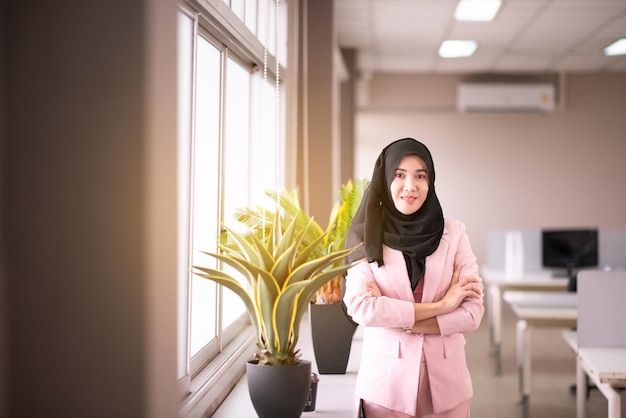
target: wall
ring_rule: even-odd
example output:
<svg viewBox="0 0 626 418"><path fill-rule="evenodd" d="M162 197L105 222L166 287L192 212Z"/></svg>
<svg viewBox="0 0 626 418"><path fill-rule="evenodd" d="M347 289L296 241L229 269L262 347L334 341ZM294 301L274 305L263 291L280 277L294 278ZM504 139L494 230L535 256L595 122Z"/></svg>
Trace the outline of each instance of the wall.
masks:
<svg viewBox="0 0 626 418"><path fill-rule="evenodd" d="M340 124L340 142L341 150L340 155L341 159L340 168L340 183L344 184L351 180L354 172L354 163L353 159L354 149L354 131L355 91L354 81L357 75L356 62L358 52L354 49L346 49L341 49L341 53L348 75L347 79L341 83Z"/></svg>
<svg viewBox="0 0 626 418"><path fill-rule="evenodd" d="M1 156L2 248L0 265L6 284L7 329L1 340L7 354L0 373L5 380L0 397L0 415L14 418L44 416L57 417L175 417L178 407L176 376L176 55L176 0L112 0L104 2L5 2L2 30L5 42L0 60L6 79L2 93L3 146Z"/></svg>
<svg viewBox="0 0 626 418"><path fill-rule="evenodd" d="M286 187L297 190L303 207L325 229L332 208L339 198L340 186L352 178L353 169L354 105L354 82L356 59L356 50L336 50L336 31L334 27L334 0L293 0L289 5L293 13L300 13L301 32L289 33L291 45L299 45L300 49L290 61L288 86L293 87L290 95L298 94L298 98L292 98L292 103L287 103L287 152Z"/></svg>
<svg viewBox="0 0 626 418"><path fill-rule="evenodd" d="M5 211L4 172L3 168L4 166L6 137L7 131L5 118L6 114L5 101L5 68L4 61L0 61L2 64L0 66L0 368L3 372L0 375L0 418L8 417L8 373L6 373L9 365L8 352L8 305L6 271L6 258L4 224L3 220ZM5 31L0 29L0 57L5 57ZM3 2L0 6L0 28L6 27L5 8Z"/></svg>
<svg viewBox="0 0 626 418"><path fill-rule="evenodd" d="M514 265L509 265L513 274L519 271L534 272L545 270L565 273L565 268L557 268L543 267L542 256L542 233L541 228L513 230L492 229L488 230L485 257L483 257L484 265L495 271L505 271L507 267L507 236L509 232L520 235L521 241L521 269L516 271ZM626 270L626 230L621 229L598 229L598 266L592 269L599 268L610 270ZM511 260L516 259L513 254Z"/></svg>
<svg viewBox="0 0 626 418"><path fill-rule="evenodd" d="M626 226L626 189L623 185L626 172L626 74L586 75L569 75L564 80L565 90L560 92L565 99L561 109L549 114L511 114L483 113L462 114L455 111L455 89L460 78L455 76L399 76L375 74L365 86L369 101L356 112L355 177L369 177L375 160L382 147L393 140L408 136L421 140L432 150L436 171L436 189L446 216L457 218L466 223L473 247L481 264L485 260L487 232L492 229L507 229L567 226L596 226L601 228L622 229Z"/></svg>
<svg viewBox="0 0 626 418"><path fill-rule="evenodd" d="M334 122L338 111L335 107L335 99L337 92L335 69L334 65L336 37L334 28L333 1L329 0L306 1L306 26L307 34L304 40L307 44L305 50L307 55L306 62L306 75L302 81L307 84L306 94L302 99L307 102L304 108L306 113L305 132L306 140L303 146L306 148L303 164L307 172L304 180L307 184L302 186L306 193L300 194L304 202L304 209L325 229L331 209L337 195L333 192L337 189L333 181L336 177L335 172L339 169L336 165L336 146Z"/></svg>

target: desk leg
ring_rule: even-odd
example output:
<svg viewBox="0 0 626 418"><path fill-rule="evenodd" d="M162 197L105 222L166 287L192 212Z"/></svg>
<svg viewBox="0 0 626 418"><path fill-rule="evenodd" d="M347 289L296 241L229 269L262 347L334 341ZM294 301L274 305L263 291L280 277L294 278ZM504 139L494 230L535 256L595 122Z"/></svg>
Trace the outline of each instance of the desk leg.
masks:
<svg viewBox="0 0 626 418"><path fill-rule="evenodd" d="M501 335L502 313L501 292L499 286L489 286L489 299L488 297L489 305L490 334L492 351L495 357L496 367L496 375L501 375L502 371L501 356Z"/></svg>
<svg viewBox="0 0 626 418"><path fill-rule="evenodd" d="M581 360L577 356L576 375L577 376L576 383L576 400L577 418L586 418L586 402L588 389L586 379L586 374L581 364Z"/></svg>
<svg viewBox="0 0 626 418"><path fill-rule="evenodd" d="M587 379L593 381L600 392L605 396L608 401L608 418L621 418L621 397L614 387L607 383L600 382L597 375L591 373L588 375L584 367L581 358L577 356L577 390L576 394L577 398L577 418L586 418L586 404L589 389Z"/></svg>
<svg viewBox="0 0 626 418"><path fill-rule="evenodd" d="M613 390L609 397L605 394L608 400L608 418L621 418L621 401L620 396L617 392Z"/></svg>
<svg viewBox="0 0 626 418"><path fill-rule="evenodd" d="M488 286L486 290L485 306L487 314L488 325L489 333L489 339L490 355L495 355L494 325L494 318L492 296L492 286Z"/></svg>
<svg viewBox="0 0 626 418"><path fill-rule="evenodd" d="M608 418L621 418L621 401L620 394L610 384L595 382L598 388L608 400Z"/></svg>
<svg viewBox="0 0 626 418"><path fill-rule="evenodd" d="M517 320L517 359L519 378L519 387L524 418L528 416L529 404L529 399L531 387L530 381L531 369L530 342L530 328L525 320Z"/></svg>

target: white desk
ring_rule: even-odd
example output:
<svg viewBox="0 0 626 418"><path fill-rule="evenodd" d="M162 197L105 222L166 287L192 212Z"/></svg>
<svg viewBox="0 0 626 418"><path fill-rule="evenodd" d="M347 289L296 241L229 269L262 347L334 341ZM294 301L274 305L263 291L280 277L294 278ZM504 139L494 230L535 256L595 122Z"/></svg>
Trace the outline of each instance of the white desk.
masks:
<svg viewBox="0 0 626 418"><path fill-rule="evenodd" d="M577 352L577 334L576 330L566 330L564 331L563 331L562 335L567 344L569 345L575 355Z"/></svg>
<svg viewBox="0 0 626 418"><path fill-rule="evenodd" d="M571 328L576 326L577 318L577 294L569 292L507 291L503 295L503 299L510 305L517 318L517 361L519 377L519 387L524 417L528 416L529 405L529 399L531 391L531 338L530 330L534 327L566 327Z"/></svg>
<svg viewBox="0 0 626 418"><path fill-rule="evenodd" d="M577 389L576 393L577 403L577 418L586 418L586 404L589 388L587 379L588 377L608 400L608 418L621 418L621 401L619 393L614 388L626 387L626 348L577 348L576 331L568 331L563 333L564 338L576 354L577 362Z"/></svg>
<svg viewBox="0 0 626 418"><path fill-rule="evenodd" d="M520 277L511 277L506 275L504 271L494 270L484 267L481 270L481 276L484 280L487 293L488 314L488 318L490 330L490 342L491 348L496 360L496 374L501 374L502 311L501 301L503 292L512 290L519 291L563 291L567 290L568 278L557 278L553 277L551 272L545 270L541 271L526 272Z"/></svg>
<svg viewBox="0 0 626 418"><path fill-rule="evenodd" d="M587 386L584 382L588 377L608 400L608 418L620 418L621 403L619 394L614 388L619 387L626 387L626 326L624 322L626 315L626 305L622 297L626 292L626 270L606 272L598 271L581 272L578 276L578 318L577 333L575 342L577 362L577 418L584 418L586 414Z"/></svg>
<svg viewBox="0 0 626 418"><path fill-rule="evenodd" d="M586 418L586 412L587 386L584 379L587 375L608 400L608 418L620 418L621 414L621 403L620 394L614 389L617 387L626 387L626 348L580 348L577 352L577 418Z"/></svg>

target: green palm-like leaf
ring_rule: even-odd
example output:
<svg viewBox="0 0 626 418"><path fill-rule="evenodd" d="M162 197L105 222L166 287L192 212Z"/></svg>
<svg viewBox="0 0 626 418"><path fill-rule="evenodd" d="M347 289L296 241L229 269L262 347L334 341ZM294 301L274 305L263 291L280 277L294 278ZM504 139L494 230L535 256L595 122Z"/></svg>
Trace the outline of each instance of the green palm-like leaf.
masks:
<svg viewBox="0 0 626 418"><path fill-rule="evenodd" d="M279 288L283 288L286 281L289 276L293 262L294 257L296 256L297 244L293 243L287 250L278 257L272 269L271 274L275 279Z"/></svg>
<svg viewBox="0 0 626 418"><path fill-rule="evenodd" d="M233 277L222 271L208 268L195 267L205 273L194 273L200 277L212 280L218 284L222 285L234 292L243 302L251 318L252 323L254 324L257 335L257 340L260 344L262 340L261 319L258 315L258 311L255 298Z"/></svg>
<svg viewBox="0 0 626 418"><path fill-rule="evenodd" d="M335 204L331 212L327 229L328 235L325 241L325 247L335 250L344 248L348 229L359 206L364 192L369 184L368 179L357 179L348 181L342 188L340 192L340 201Z"/></svg>
<svg viewBox="0 0 626 418"><path fill-rule="evenodd" d="M344 250L333 252L317 259L312 260L298 266L289 277L289 284L305 280L309 280L311 276L329 266L332 266L334 262L341 259L352 252L352 248L348 250Z"/></svg>
<svg viewBox="0 0 626 418"><path fill-rule="evenodd" d="M328 226L323 244L326 252L336 251L345 248L347 233L357 210L361 202L363 195L369 184L369 180L365 179L349 180L342 188L340 192L340 200L334 205L329 218ZM317 303L336 303L342 299L343 293L343 278L339 275L332 280L322 286L317 293ZM336 266L341 265L345 260L338 259L334 264Z"/></svg>
<svg viewBox="0 0 626 418"><path fill-rule="evenodd" d="M229 255L225 254L217 254L209 252L202 252L205 254L215 258L224 262L242 274L250 286L254 286L256 282L257 278L253 271L246 265L250 263L248 261L240 257L236 254ZM199 270L205 271L206 269L202 267L198 267Z"/></svg>
<svg viewBox="0 0 626 418"><path fill-rule="evenodd" d="M250 234L249 239L254 245L257 250L258 248L258 254L260 257L260 261L262 261L262 267L267 268L273 265L275 261L274 260L273 255L265 246L261 240L254 234Z"/></svg>
<svg viewBox="0 0 626 418"><path fill-rule="evenodd" d="M311 227L307 228L310 219L301 208L298 200L297 193L284 191L279 194L275 191L267 191L266 193L276 204L279 209L284 213L279 216L283 231L293 218L297 219L296 231L306 231L301 242L301 246L305 247L324 234L324 231L317 222L313 221ZM236 211L234 215L235 220L248 227L249 231L242 234L248 241L252 241L252 236L256 236L260 240L269 239L277 214L261 207L255 208L241 208ZM221 234L220 239L221 246L233 246L234 244L227 234ZM311 254L312 258L318 256L325 252L324 246L320 244Z"/></svg>
<svg viewBox="0 0 626 418"><path fill-rule="evenodd" d="M220 254L206 253L236 271L244 280L239 279L219 269L194 266L196 276L212 280L230 289L241 298L257 331L257 338L260 351L260 364L284 365L297 363L299 355L296 349L300 323L316 290L337 275L345 272L350 266L341 262L353 249L326 245L330 231L325 231L310 217L301 210L295 193L273 193L268 193L283 208L272 213L261 208L239 210L237 217L249 228L245 233L239 233L226 226L220 234Z"/></svg>
<svg viewBox="0 0 626 418"><path fill-rule="evenodd" d="M297 193L284 191L280 194L274 191L268 191L267 195L271 197L286 214L292 219L297 219L297 230L305 230L307 231L303 239L304 243L308 243L325 232L323 230L316 222L312 222L310 227L307 226L312 218L306 215L300 206Z"/></svg>
<svg viewBox="0 0 626 418"><path fill-rule="evenodd" d="M326 253L323 246L326 235L325 234L319 236L314 240L307 245L300 243L301 251L298 257L295 262L295 264L300 265L304 263L308 260L315 259L322 256Z"/></svg>
<svg viewBox="0 0 626 418"><path fill-rule="evenodd" d="M324 272L320 272L312 276L306 280L290 280L290 283L278 297L274 313L276 326L275 330L276 334L283 337L285 341L289 341L294 338L293 344L297 343L297 335L290 339L290 330L294 329L295 325L300 323L303 315L306 312L312 296L319 287L337 275L345 272L351 265L343 265ZM353 250L346 250L341 257Z"/></svg>
<svg viewBox="0 0 626 418"><path fill-rule="evenodd" d="M295 217L285 231L281 239L276 248L276 260L271 271L281 289L290 273L293 262L297 255L297 251L302 234L300 232L294 240L294 236L296 229L297 221Z"/></svg>
<svg viewBox="0 0 626 418"><path fill-rule="evenodd" d="M235 251L249 261L258 265L262 263L262 259L259 255L257 243L252 243L245 239L242 235L235 233L235 231L227 227L223 227L227 232L229 237L232 238L237 248L228 248L232 251Z"/></svg>
<svg viewBox="0 0 626 418"><path fill-rule="evenodd" d="M209 253L204 253L222 261L229 265L241 273L247 280L250 286L250 291L244 289L242 285L226 273L223 274L233 281L237 282L238 287L244 290L251 299L254 304L254 311L255 323L262 331L269 326L271 329L272 306L258 302L263 300L272 301L277 299L280 292L280 288L274 278L270 273L242 258L236 255L232 256ZM219 270L196 267L200 270L206 272L210 270L214 272ZM236 287L234 283L229 283L225 286L232 290ZM241 297L239 289L234 292ZM207 277L206 278L213 279L213 277ZM246 302L246 309L248 307ZM251 317L254 315L250 313Z"/></svg>

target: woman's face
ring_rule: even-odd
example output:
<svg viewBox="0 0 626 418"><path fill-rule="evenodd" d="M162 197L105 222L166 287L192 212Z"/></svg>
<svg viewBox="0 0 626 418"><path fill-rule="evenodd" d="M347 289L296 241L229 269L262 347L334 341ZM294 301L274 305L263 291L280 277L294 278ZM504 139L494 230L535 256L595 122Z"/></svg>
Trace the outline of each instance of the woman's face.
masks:
<svg viewBox="0 0 626 418"><path fill-rule="evenodd" d="M419 156L411 154L404 157L400 162L396 170L390 186L390 192L395 206L398 211L405 215L409 215L414 213L420 209L427 197L429 188L428 172L426 163Z"/></svg>

